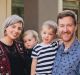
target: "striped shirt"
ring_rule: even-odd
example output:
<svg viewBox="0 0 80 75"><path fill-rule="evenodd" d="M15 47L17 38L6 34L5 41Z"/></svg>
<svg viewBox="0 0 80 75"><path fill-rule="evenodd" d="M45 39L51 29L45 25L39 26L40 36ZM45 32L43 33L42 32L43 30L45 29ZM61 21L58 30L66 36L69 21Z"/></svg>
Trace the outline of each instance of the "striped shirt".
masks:
<svg viewBox="0 0 80 75"><path fill-rule="evenodd" d="M57 41L55 42L51 43L53 44L44 45L41 43L36 45L33 50L32 52L32 56L30 57L35 58L37 59L36 73L36 75L51 75L52 73L52 68L54 61L57 50L58 46L58 42Z"/></svg>

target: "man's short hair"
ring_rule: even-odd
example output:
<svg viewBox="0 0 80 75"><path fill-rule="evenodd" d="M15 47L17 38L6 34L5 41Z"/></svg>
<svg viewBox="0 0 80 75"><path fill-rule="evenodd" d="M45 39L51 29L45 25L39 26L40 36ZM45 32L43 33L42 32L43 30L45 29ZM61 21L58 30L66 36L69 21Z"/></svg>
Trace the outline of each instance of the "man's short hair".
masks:
<svg viewBox="0 0 80 75"><path fill-rule="evenodd" d="M65 10L61 12L60 12L57 17L57 24L60 18L61 19L65 17L68 17L69 16L73 18L73 21L76 26L77 22L77 16L74 11L70 10Z"/></svg>

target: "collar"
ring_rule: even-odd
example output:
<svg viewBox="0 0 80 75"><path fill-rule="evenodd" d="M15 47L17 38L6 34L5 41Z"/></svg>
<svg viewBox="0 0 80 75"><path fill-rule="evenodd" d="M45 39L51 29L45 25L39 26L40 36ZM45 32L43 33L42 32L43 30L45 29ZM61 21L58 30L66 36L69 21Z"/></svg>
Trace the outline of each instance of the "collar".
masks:
<svg viewBox="0 0 80 75"><path fill-rule="evenodd" d="M64 48L64 43L62 43L62 45L60 47L61 54L62 53L72 53L74 50L75 52L80 42L79 41L76 37L75 39L70 47L71 48L67 48L69 49L65 52L64 52L65 46Z"/></svg>

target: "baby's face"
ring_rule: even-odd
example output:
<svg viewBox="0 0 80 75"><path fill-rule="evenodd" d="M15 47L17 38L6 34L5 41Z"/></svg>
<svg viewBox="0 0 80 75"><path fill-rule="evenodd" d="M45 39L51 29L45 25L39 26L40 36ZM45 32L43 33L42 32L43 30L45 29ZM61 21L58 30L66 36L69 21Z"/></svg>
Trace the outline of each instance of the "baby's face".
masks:
<svg viewBox="0 0 80 75"><path fill-rule="evenodd" d="M23 39L25 48L31 49L32 48L36 45L37 41L36 40L33 36L29 35L25 36Z"/></svg>

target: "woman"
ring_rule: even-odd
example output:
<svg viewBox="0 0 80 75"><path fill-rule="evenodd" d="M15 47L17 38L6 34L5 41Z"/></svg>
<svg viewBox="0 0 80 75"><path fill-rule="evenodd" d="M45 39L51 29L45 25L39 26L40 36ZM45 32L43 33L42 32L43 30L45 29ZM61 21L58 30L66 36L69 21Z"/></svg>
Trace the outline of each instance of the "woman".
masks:
<svg viewBox="0 0 80 75"><path fill-rule="evenodd" d="M20 44L20 43L15 40L21 35L21 34L23 30L23 19L17 15L13 15L9 17L5 20L5 21L3 25L4 25L4 35L0 40L0 71L1 75L7 75L5 74L10 75L23 75L24 71L23 73L24 67L24 63L22 55L23 53L23 49Z"/></svg>

